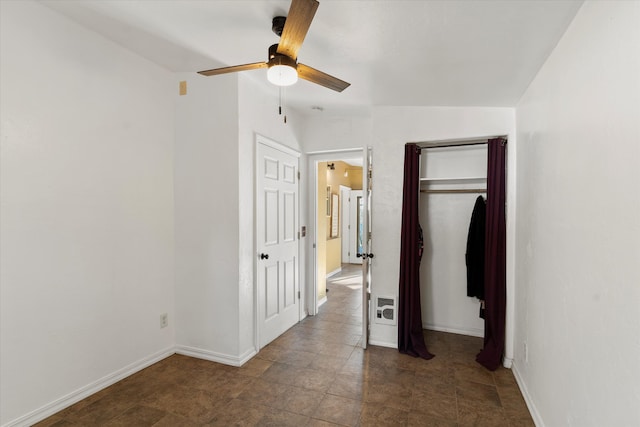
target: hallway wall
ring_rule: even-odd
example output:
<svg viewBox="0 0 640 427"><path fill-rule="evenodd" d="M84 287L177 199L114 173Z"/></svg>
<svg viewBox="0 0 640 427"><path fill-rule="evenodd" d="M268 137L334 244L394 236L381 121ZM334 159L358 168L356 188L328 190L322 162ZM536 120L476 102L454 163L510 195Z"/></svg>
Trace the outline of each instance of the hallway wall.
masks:
<svg viewBox="0 0 640 427"><path fill-rule="evenodd" d="M343 161L338 160L329 162L334 164L335 170L327 169L326 174L327 178L326 185L331 187L332 194L340 195L340 185L348 187L354 190L362 189L362 174L361 170L356 170ZM331 225L331 218L326 216L326 274L330 274L337 271L341 268L342 254L342 240L349 236L342 236L340 222L342 219L340 216L341 209L339 205L335 209L335 213L339 219L338 237L330 237ZM352 168L352 173L345 177L344 174L348 168Z"/></svg>
<svg viewBox="0 0 640 427"><path fill-rule="evenodd" d="M315 225L317 237L316 247L314 253L317 258L316 262L316 273L317 299L319 304L326 296L327 254L327 237L328 233L327 229L328 223L326 214L327 210L326 198L327 194L326 190L327 184L327 162L319 162L317 165L317 199L316 203L317 213L316 211L317 224ZM311 265L313 260L308 260Z"/></svg>

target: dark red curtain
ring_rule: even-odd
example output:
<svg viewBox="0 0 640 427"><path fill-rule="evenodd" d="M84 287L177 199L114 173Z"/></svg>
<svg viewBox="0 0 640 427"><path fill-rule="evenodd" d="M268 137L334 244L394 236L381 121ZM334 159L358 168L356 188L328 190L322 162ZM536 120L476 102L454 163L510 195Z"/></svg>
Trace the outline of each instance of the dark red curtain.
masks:
<svg viewBox="0 0 640 427"><path fill-rule="evenodd" d="M421 244L419 220L419 173L420 149L414 144L405 144L404 180L402 214L400 266L398 317L398 349L402 353L426 359L430 359L434 356L428 351L424 341L422 326L420 292L420 274L419 270L421 250Z"/></svg>
<svg viewBox="0 0 640 427"><path fill-rule="evenodd" d="M504 351L505 337L506 285L506 224L505 201L505 174L506 140L499 138L488 140L488 163L486 219L485 260L485 326L484 347L475 360L488 369L493 370L497 369L501 364Z"/></svg>

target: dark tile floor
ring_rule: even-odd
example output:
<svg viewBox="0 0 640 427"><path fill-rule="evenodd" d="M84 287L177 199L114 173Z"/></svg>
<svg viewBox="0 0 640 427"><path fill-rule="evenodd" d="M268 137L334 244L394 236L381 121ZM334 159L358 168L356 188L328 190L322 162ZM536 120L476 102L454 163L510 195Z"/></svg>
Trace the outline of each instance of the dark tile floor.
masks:
<svg viewBox="0 0 640 427"><path fill-rule="evenodd" d="M510 370L505 369L489 372L475 362L474 358L483 343L479 338L436 332L425 331L427 345L436 358L427 361L400 354L394 349L371 346L365 351L359 347L360 336L361 290L357 267L351 266L330 281L328 299L317 316L305 319L269 345L243 367L237 368L179 355L174 355L107 388L41 422L37 426L308 426L535 426Z"/></svg>

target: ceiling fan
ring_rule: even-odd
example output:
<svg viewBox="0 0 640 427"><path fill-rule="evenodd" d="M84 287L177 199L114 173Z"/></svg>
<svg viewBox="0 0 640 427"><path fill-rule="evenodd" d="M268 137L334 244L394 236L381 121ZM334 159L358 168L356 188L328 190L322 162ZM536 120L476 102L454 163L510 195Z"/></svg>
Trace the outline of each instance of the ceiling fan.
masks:
<svg viewBox="0 0 640 427"><path fill-rule="evenodd" d="M260 62L201 71L197 72L205 76L209 76L263 68L268 68L267 77L270 82L279 86L288 86L293 84L300 78L336 91L341 92L348 87L349 83L306 65L297 62L297 54L307 33L319 4L318 0L292 0L288 17L273 17L272 30L280 37L280 42L269 47L267 62Z"/></svg>

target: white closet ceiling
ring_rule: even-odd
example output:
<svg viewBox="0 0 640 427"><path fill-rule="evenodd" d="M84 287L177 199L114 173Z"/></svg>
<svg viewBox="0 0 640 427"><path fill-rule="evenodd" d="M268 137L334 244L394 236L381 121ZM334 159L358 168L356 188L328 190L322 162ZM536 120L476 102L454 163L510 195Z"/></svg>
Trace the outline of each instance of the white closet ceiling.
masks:
<svg viewBox="0 0 640 427"><path fill-rule="evenodd" d="M465 1L373 1L319 0L320 4L298 56L299 60L351 83L344 92L338 93L302 80L285 90L288 106L313 115L320 108L329 113L368 115L371 106L514 106L559 40L583 1L540 0L496 1L489 0ZM221 1L186 0L82 0L43 0L42 3L171 71L188 72L266 60L267 46L278 42L278 37L270 30L273 16L287 14L290 2L286 0L243 0ZM278 90L267 82L265 69L241 72L243 76L270 87L276 97Z"/></svg>

